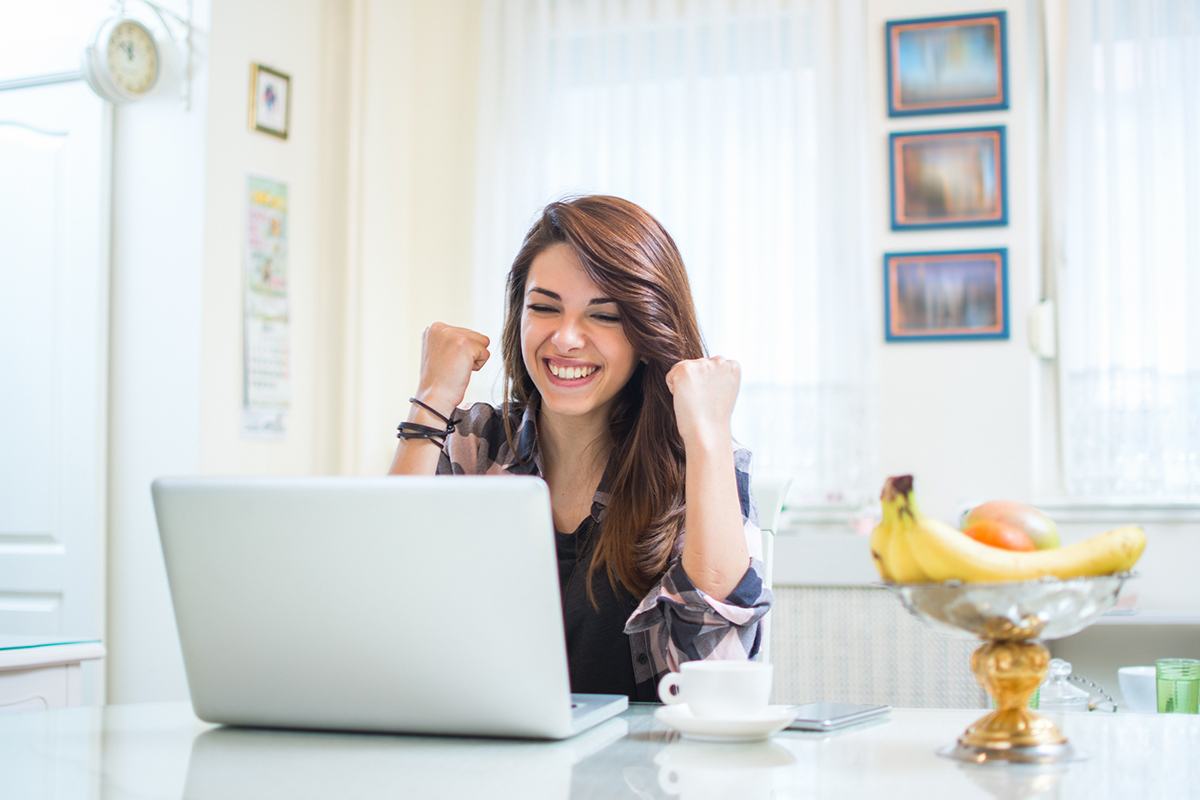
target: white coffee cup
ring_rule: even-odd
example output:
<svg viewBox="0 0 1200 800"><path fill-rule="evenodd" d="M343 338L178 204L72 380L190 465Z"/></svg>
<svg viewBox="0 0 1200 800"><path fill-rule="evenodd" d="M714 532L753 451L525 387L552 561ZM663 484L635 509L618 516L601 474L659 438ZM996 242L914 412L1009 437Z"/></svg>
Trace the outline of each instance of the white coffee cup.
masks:
<svg viewBox="0 0 1200 800"><path fill-rule="evenodd" d="M1121 667L1118 671L1118 680L1125 703L1125 707L1130 711L1142 713L1157 713L1157 696L1156 669L1154 665Z"/></svg>
<svg viewBox="0 0 1200 800"><path fill-rule="evenodd" d="M664 704L686 703L695 717L732 719L751 717L763 712L768 703L771 688L772 668L770 664L746 661L686 661L677 672L668 673L660 681L657 693Z"/></svg>

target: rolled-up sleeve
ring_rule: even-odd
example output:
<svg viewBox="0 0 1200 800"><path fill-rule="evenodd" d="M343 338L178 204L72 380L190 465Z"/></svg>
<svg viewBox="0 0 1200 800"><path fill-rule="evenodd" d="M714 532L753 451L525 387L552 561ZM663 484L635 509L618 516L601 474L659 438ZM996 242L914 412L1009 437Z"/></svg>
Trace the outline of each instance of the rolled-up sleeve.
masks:
<svg viewBox="0 0 1200 800"><path fill-rule="evenodd" d="M653 586L626 623L625 632L631 636L636 681L641 683L678 668L682 662L697 660L744 660L756 658L761 648L760 621L770 608L773 596L764 583L761 531L757 521L757 512L749 491L750 451L738 447L734 452L738 491L743 520L743 532L751 558L745 573L729 595L721 600L711 597L696 587L687 574L682 564L682 540L663 578Z"/></svg>

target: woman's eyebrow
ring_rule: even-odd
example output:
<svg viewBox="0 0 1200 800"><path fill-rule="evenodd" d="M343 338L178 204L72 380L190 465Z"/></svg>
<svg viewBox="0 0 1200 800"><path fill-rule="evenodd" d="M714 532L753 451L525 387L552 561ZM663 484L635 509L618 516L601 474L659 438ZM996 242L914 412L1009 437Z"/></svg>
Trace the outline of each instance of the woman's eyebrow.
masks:
<svg viewBox="0 0 1200 800"><path fill-rule="evenodd" d="M532 287L527 294L539 293L547 296L554 300L561 302L562 299L560 295L552 291L538 287ZM591 299L588 303L589 306L611 303L616 303L617 301L611 298L600 297Z"/></svg>

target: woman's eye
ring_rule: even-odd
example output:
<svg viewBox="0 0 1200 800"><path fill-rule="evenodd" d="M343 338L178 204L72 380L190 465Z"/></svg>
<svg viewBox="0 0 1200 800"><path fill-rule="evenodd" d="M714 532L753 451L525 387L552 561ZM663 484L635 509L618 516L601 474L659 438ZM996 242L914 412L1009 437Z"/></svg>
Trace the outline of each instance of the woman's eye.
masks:
<svg viewBox="0 0 1200 800"><path fill-rule="evenodd" d="M536 313L557 313L558 309L555 307L537 303L527 305L527 309ZM592 318L605 323L615 323L620 321L620 317L616 315L598 313L591 315Z"/></svg>

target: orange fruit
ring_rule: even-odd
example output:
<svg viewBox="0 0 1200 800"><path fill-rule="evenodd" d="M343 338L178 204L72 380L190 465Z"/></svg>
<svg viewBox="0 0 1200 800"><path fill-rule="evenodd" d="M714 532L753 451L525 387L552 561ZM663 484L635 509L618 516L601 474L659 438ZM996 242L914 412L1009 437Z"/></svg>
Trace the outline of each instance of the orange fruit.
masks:
<svg viewBox="0 0 1200 800"><path fill-rule="evenodd" d="M972 509L961 522L960 527L964 530L976 522L985 519L993 520L1003 525L1016 528L1026 533L1038 549L1050 549L1059 547L1060 539L1056 524L1044 513L1032 506L1010 501L989 501Z"/></svg>
<svg viewBox="0 0 1200 800"><path fill-rule="evenodd" d="M1032 551L1037 549L1033 540L1028 534L1019 528L990 519L979 519L970 523L962 532L985 545L1013 551Z"/></svg>

